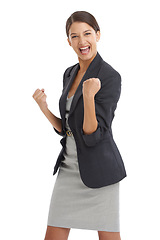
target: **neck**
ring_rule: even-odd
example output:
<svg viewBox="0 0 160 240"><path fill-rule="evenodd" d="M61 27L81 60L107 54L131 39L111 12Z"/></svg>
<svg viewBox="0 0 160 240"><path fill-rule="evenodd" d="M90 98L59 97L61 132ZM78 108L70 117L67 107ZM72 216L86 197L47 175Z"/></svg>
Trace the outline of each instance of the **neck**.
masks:
<svg viewBox="0 0 160 240"><path fill-rule="evenodd" d="M83 73L86 72L86 71L88 68L90 64L93 60L95 57L97 53L97 51L92 58L88 60L85 60L85 61L79 58L78 57L80 67L79 72Z"/></svg>

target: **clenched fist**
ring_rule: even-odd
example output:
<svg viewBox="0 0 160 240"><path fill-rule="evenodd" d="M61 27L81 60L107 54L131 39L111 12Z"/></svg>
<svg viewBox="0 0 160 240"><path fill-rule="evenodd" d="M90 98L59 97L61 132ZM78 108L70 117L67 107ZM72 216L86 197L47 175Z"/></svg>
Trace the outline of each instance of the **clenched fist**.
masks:
<svg viewBox="0 0 160 240"><path fill-rule="evenodd" d="M83 95L86 96L92 96L94 97L96 93L100 90L101 86L101 81L97 78L90 78L83 82Z"/></svg>
<svg viewBox="0 0 160 240"><path fill-rule="evenodd" d="M44 89L37 89L32 96L39 106L41 110L43 110L48 107L46 100L46 96L47 97L45 93L44 94Z"/></svg>

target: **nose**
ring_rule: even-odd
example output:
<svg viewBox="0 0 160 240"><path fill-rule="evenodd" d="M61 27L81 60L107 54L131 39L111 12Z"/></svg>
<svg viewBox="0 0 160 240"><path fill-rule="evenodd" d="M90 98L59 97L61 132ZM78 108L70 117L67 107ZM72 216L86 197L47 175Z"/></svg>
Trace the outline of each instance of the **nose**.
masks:
<svg viewBox="0 0 160 240"><path fill-rule="evenodd" d="M82 45L82 47L85 43L85 37L84 36L80 36L79 39L79 45Z"/></svg>

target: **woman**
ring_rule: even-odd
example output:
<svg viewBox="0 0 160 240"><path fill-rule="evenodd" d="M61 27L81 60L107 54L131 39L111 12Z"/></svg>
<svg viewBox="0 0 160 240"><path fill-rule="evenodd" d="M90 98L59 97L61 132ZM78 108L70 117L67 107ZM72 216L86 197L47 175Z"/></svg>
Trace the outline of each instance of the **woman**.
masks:
<svg viewBox="0 0 160 240"><path fill-rule="evenodd" d="M95 18L90 13L83 11L76 11L68 19L66 23L66 31L69 44L77 54L79 63L66 69L63 78L63 89L59 104L61 116L61 120L49 111L46 101L46 95L43 89L37 89L33 95L40 108L53 126L55 131L63 137L60 141L63 147L57 159L54 170L54 175L59 170L53 191L49 210L48 223L45 240L57 239L66 240L69 234L70 228L97 230L98 234L100 240L120 240L119 211L119 182L126 177L126 173L122 158L114 141L112 136L111 125L118 100L120 95L121 81L120 74L107 63L103 60L97 51L97 43L100 38L100 28Z"/></svg>

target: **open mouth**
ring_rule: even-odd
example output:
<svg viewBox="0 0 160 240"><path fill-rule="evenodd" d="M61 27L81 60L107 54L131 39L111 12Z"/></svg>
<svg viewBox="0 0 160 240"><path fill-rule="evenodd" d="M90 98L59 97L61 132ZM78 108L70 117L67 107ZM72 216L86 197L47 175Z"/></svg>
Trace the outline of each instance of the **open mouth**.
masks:
<svg viewBox="0 0 160 240"><path fill-rule="evenodd" d="M79 48L80 52L84 55L88 54L90 50L90 46L86 46L86 47Z"/></svg>

